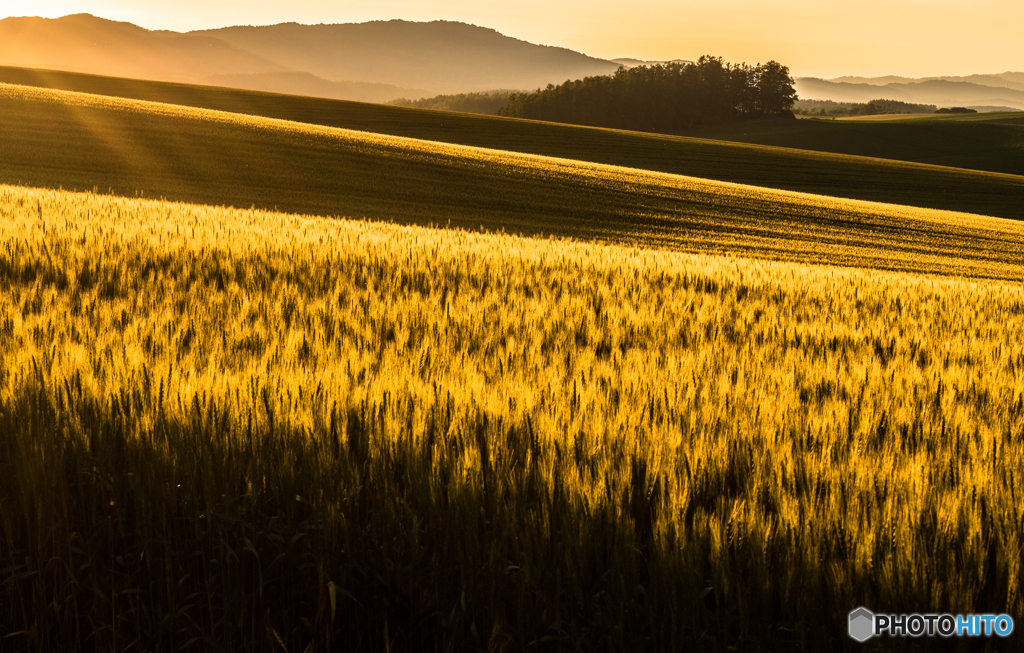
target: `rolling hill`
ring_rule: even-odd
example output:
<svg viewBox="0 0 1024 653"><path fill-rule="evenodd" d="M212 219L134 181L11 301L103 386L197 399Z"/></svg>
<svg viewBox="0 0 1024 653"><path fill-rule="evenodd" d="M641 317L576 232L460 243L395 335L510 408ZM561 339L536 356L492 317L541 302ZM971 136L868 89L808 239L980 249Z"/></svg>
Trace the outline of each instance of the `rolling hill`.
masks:
<svg viewBox="0 0 1024 653"><path fill-rule="evenodd" d="M577 160L808 193L1023 219L1024 211L1019 200L1024 177L793 149L800 146L845 147L863 140L874 144L874 157L915 155L924 147L911 141L901 148L899 139L866 138L856 130L881 127L797 122L750 123L706 134L703 138L658 135L472 115L215 88L0 67L0 82L22 84L188 106L404 137ZM1000 156L978 152L969 140L952 141L939 131L938 138L963 144L963 152L948 152L944 162L965 167L973 160L985 166ZM1021 171L1020 157L1011 152L1001 158L1009 171ZM769 145L730 142L726 140L757 139L759 133ZM75 180L79 187L90 188L99 182ZM959 123L940 122L951 130L960 129ZM926 130L915 132L922 138L936 137ZM1004 125L1019 131L1020 126Z"/></svg>
<svg viewBox="0 0 1024 653"><path fill-rule="evenodd" d="M217 86L303 96L364 102L383 103L399 98L419 98L431 95L427 90L400 87L388 84L352 81L330 81L307 72L265 72L245 74L216 74L205 77L205 83Z"/></svg>
<svg viewBox="0 0 1024 653"><path fill-rule="evenodd" d="M69 92L0 85L0 129L6 134L0 158L0 181L28 186L98 189L129 197L135 194L214 205L271 208L295 212L422 224L443 224L534 235L546 234L691 251L732 253L768 258L1017 279L1022 276L1022 223L986 217L832 198L586 162L362 132L223 112ZM881 184L885 176L934 174L933 193L957 179L964 186L990 179L990 188L1018 199L1024 188L1024 178L889 163L861 169L863 185ZM829 156L796 160L821 169ZM736 159L759 150L750 146L733 146Z"/></svg>
<svg viewBox="0 0 1024 653"><path fill-rule="evenodd" d="M777 121L728 125L703 130L696 135L731 141L906 161L1020 175L1024 175L1024 113L989 113L985 114L957 114L885 121L886 116L872 116L878 120L855 119Z"/></svg>

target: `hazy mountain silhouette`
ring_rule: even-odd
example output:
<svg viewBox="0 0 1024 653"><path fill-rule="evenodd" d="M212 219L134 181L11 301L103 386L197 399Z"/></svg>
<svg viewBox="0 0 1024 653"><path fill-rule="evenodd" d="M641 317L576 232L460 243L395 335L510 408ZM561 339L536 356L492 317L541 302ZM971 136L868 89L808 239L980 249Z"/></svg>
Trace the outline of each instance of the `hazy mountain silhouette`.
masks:
<svg viewBox="0 0 1024 653"><path fill-rule="evenodd" d="M259 27L243 26L184 33L148 30L129 23L112 21L83 13L54 19L28 17L0 19L0 65L81 72L122 77L196 83L342 99L383 102L402 97L414 99L440 94L463 93L499 88L529 90L588 76L611 74L621 65L632 66L650 63L635 59L601 60L568 49L533 44L503 35L494 30L456 22L440 21L421 23L396 20L356 24L306 25L291 23ZM805 78L795 80L799 97L859 103L881 98L941 106L990 106L1024 108L1024 73L1009 72L996 75L911 79L891 76L870 78L843 77L832 80Z"/></svg>
<svg viewBox="0 0 1024 653"><path fill-rule="evenodd" d="M880 84L867 82L855 83L814 78L799 78L794 81L800 99L814 99L866 103L873 99L884 98L919 104L933 104L937 106L1008 107L1024 110L1024 73L1005 73L1001 75L979 75L961 78L924 79ZM1001 86L994 83L997 77L1005 81ZM886 81L891 78L874 78ZM839 79L858 79L848 77ZM975 81L956 81L972 79Z"/></svg>
<svg viewBox="0 0 1024 653"><path fill-rule="evenodd" d="M866 84L876 86L881 86L892 83L904 83L917 81L913 78L889 75L889 76L872 77L852 76L843 76L822 81L827 81L839 83Z"/></svg>
<svg viewBox="0 0 1024 653"><path fill-rule="evenodd" d="M185 82L199 82L209 74L246 74L283 71L285 67L206 35L147 30L130 23L112 21L85 14L78 14L55 19L19 17L0 20L0 64L100 74L113 76Z"/></svg>
<svg viewBox="0 0 1024 653"><path fill-rule="evenodd" d="M569 49L537 45L502 35L495 30L456 22L440 21L423 23L393 20L353 24L302 25L294 23L257 27L234 27L190 33L213 36L238 48L257 53L293 70L302 70L327 79L386 83L404 87L425 88L438 93L451 93L506 88L529 90L586 76L613 73L619 64L589 57Z"/></svg>
<svg viewBox="0 0 1024 653"><path fill-rule="evenodd" d="M132 24L80 14L54 19L27 17L0 19L0 65L79 72L122 77L208 84L333 98L382 102L401 97L414 99L438 94L500 88L529 90L586 76L613 73L619 65L563 48L542 46L504 36L493 30L461 23L441 21L426 23L395 21L329 25L303 25L292 23L261 27L233 27L184 33L148 30Z"/></svg>
<svg viewBox="0 0 1024 653"><path fill-rule="evenodd" d="M919 78L911 78L894 76L874 77L866 77L846 76L830 79L825 81L869 84L879 86L895 83L913 83L937 80L955 82L967 82L984 86L1024 90L1024 73L1007 72L1000 74L977 74L966 76L939 76Z"/></svg>

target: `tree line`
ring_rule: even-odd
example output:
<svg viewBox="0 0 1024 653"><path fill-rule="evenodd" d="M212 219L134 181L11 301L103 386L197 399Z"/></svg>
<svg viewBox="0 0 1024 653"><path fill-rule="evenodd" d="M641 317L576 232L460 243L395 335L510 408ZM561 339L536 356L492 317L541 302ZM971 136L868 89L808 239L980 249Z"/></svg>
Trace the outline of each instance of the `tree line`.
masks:
<svg viewBox="0 0 1024 653"><path fill-rule="evenodd" d="M388 103L396 106L482 114L493 115L507 104L508 98L514 92L502 90L483 92L474 92L451 95L440 95L430 98L425 98L417 100L410 100L406 98L401 98L393 100Z"/></svg>
<svg viewBox="0 0 1024 653"><path fill-rule="evenodd" d="M936 112L936 105L928 104L917 104L888 99L874 99L867 103L839 102L828 100L801 100L796 101L793 111L799 115L833 117L867 115L926 113Z"/></svg>
<svg viewBox="0 0 1024 653"><path fill-rule="evenodd" d="M788 67L774 61L754 66L728 63L721 58L704 55L696 63L671 63L620 69L612 75L588 77L529 93L512 94L497 114L503 116L643 131L670 132L695 126L752 118L792 117L791 109L797 97Z"/></svg>

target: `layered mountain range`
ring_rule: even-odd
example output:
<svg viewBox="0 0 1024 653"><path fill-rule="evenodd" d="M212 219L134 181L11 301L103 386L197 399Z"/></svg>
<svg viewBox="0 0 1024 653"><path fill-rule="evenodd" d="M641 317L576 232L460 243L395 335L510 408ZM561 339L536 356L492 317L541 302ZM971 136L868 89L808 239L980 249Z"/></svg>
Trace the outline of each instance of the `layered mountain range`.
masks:
<svg viewBox="0 0 1024 653"><path fill-rule="evenodd" d="M456 22L439 21L420 23L395 20L356 24L306 25L291 23L258 27L243 26L184 33L144 29L131 23L111 21L84 13L55 19L24 17L0 19L0 65L62 70L123 77L206 84L334 98L381 102L400 97L414 99L438 94L499 89L533 89L579 77L613 73L620 65L566 49L533 44L502 35L494 30Z"/></svg>
<svg viewBox="0 0 1024 653"><path fill-rule="evenodd" d="M889 99L918 104L933 104L940 107L965 106L982 111L989 110L1024 109L1024 72L1007 72L1001 74L918 78L920 79L891 76L869 78L861 77L841 77L828 80L816 78L797 78L795 86L800 99L809 99L864 103L876 99Z"/></svg>
<svg viewBox="0 0 1024 653"><path fill-rule="evenodd" d="M610 74L619 68L667 62L623 58L610 61L595 58L564 48L538 45L506 36L492 29L449 21L413 22L397 20L347 24L239 26L182 33L146 28L78 13L60 18L14 17L0 20L0 65L79 72L130 78L204 84L339 99L385 102L402 97L412 100L437 95L493 90L531 90L589 76ZM884 77L797 78L795 87L801 99L825 99L840 102L865 102L880 98L941 106L968 106L982 110L1002 108L1024 109L1024 72L920 79Z"/></svg>

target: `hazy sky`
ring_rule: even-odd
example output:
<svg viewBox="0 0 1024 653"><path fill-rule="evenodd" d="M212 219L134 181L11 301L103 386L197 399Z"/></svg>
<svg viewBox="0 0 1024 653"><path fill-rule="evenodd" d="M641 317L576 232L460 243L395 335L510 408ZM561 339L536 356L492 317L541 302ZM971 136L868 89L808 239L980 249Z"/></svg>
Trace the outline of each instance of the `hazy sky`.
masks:
<svg viewBox="0 0 1024 653"><path fill-rule="evenodd" d="M600 58L693 59L702 54L715 54L733 62L756 63L774 59L787 65L796 76L885 75L921 76L1024 71L1024 0L858 0L843 2L804 0L770 3L757 0L631 0L472 0L426 1L384 0L362 1L289 0L37 0L30 3L2 1L0 16L31 15L54 17L79 12L132 22L150 29L186 30L245 24L362 22L377 19L454 20L490 27L515 38L541 44L563 46Z"/></svg>

